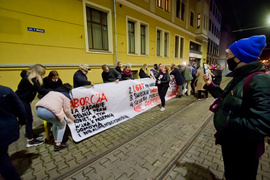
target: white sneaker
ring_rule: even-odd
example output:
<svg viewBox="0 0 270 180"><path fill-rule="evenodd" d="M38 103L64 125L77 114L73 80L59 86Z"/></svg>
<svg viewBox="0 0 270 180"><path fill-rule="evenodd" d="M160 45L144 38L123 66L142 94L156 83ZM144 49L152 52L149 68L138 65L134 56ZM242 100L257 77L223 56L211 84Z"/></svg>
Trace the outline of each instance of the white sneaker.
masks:
<svg viewBox="0 0 270 180"><path fill-rule="evenodd" d="M164 111L165 109L163 106L160 110L160 111Z"/></svg>

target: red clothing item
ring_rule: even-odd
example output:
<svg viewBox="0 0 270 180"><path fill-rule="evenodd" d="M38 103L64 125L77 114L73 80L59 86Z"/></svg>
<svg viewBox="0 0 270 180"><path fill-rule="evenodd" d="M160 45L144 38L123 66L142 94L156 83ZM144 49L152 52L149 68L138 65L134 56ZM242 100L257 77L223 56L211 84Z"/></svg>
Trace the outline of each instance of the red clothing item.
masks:
<svg viewBox="0 0 270 180"><path fill-rule="evenodd" d="M123 72L124 77L131 77L132 73L131 69L129 72L126 71L126 67L125 69L124 67Z"/></svg>

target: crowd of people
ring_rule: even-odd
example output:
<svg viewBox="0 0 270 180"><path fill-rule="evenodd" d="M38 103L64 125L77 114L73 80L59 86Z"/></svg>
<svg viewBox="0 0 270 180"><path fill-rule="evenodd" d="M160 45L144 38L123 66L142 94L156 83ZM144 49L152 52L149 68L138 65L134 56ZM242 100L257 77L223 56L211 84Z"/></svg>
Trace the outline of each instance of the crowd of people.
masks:
<svg viewBox="0 0 270 180"><path fill-rule="evenodd" d="M220 87L223 68L219 65L207 65L199 68L195 62L188 65L178 65L173 64L169 67L162 64L156 64L149 70L147 64L143 64L139 72L140 78L151 78L155 80L161 102L161 111L165 111L165 96L169 87L169 82L174 79L179 92L176 97L180 98L185 95L189 96L198 92L197 97L199 101L202 97L202 92L207 99L209 91L213 97L217 98L210 108L215 113L214 121L217 132L215 136L217 144L221 144L224 162L226 179L255 179L257 173L259 158L263 152L263 138L269 135L269 121L270 77L266 73L261 62L257 62L262 50L265 46L265 36L253 36L253 37L242 39L232 44L227 51L230 58L227 61L233 79L223 91ZM1 119L0 126L1 130L0 153L0 172L3 177L7 179L21 179L12 164L8 155L8 146L19 138L19 133L20 127L24 125L27 139L27 147L37 146L43 144L42 136L33 134L33 116L31 108L31 103L38 93L40 99L36 104L36 113L38 117L52 124L52 131L54 139L54 151L58 151L69 146L63 140L66 124L75 119L71 112L70 101L70 92L73 88L70 84L62 82L57 71L51 71L47 77L44 77L46 71L45 67L40 64L35 64L28 69L21 72L21 80L15 93L10 88L0 85L0 105ZM101 66L102 70L101 75L104 83L111 82L116 82L133 79L133 75L130 62L121 70L122 63L118 62L116 68L111 68L105 64ZM91 71L88 64L81 64L73 77L73 82L74 88L83 86L94 87L93 83L89 81L86 74Z"/></svg>

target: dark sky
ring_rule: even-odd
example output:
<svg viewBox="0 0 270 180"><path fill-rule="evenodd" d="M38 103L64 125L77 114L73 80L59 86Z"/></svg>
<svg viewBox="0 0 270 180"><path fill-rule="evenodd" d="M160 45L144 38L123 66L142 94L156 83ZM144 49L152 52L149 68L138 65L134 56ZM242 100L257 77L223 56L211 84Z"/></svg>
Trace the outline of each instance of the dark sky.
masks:
<svg viewBox="0 0 270 180"><path fill-rule="evenodd" d="M229 24L232 26L232 30L238 30L242 29L242 32L235 32L233 33L236 37L237 40L242 38L246 38L255 35L266 35L267 40L266 40L268 45L265 49L266 51L270 51L270 22L267 22L270 17L270 0L218 0L221 4L223 9L222 14L222 25ZM259 28L256 27L269 26L269 27ZM257 29L250 29L255 28ZM267 53L269 52L264 52Z"/></svg>
<svg viewBox="0 0 270 180"><path fill-rule="evenodd" d="M232 25L232 29L235 30L243 29L243 31L241 32L235 32L237 36L237 37L241 38L259 34L265 34L266 36L270 36L270 23L268 25L267 22L268 18L270 18L270 0L219 0L221 3L223 7L223 23L227 23ZM269 25L269 27L264 28L260 28L253 30L248 30L246 29L264 26L266 26ZM270 37L266 38L270 39Z"/></svg>

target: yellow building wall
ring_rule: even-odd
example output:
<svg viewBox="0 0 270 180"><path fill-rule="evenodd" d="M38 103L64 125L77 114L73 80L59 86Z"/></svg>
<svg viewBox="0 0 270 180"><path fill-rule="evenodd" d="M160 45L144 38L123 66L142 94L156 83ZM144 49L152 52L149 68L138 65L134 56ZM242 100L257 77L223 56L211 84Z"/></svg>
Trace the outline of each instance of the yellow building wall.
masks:
<svg viewBox="0 0 270 180"><path fill-rule="evenodd" d="M83 6L84 0L59 0L55 1L51 0L42 1L30 0L0 0L0 80L0 84L16 90L18 84L21 79L20 74L21 70L33 64L39 63L46 66L46 77L51 70L57 70L63 82L73 84L73 74L77 71L80 64L91 64L92 71L87 74L88 79L95 84L102 83L100 64L115 64L115 54L89 53L86 51ZM160 12L160 16L165 20L160 21L151 16L151 12L147 15L125 5L124 0L121 4L117 1L116 5L117 19L117 58L124 64L129 63L133 64L132 70L139 70L144 63L151 65L156 63L160 63L168 65L172 63L181 64L184 62L188 63L189 57L189 44L190 40L201 43L195 39L195 36L183 32L165 23L166 20L171 21L171 15L165 14ZM133 55L128 55L127 50L127 16L148 24L149 28L149 54L145 56ZM169 32L170 33L169 58L156 57L156 33L157 27ZM174 58L175 34L184 37L184 57L181 59ZM90 2L112 10L112 32L114 40L114 30L113 1L106 0L102 1L98 0L91 0ZM44 29L45 33L28 31L26 27ZM135 1L137 5L141 6L145 9L150 8L147 3ZM207 46L203 46L203 57L206 57ZM175 22L175 24L180 24L184 27L183 22Z"/></svg>

